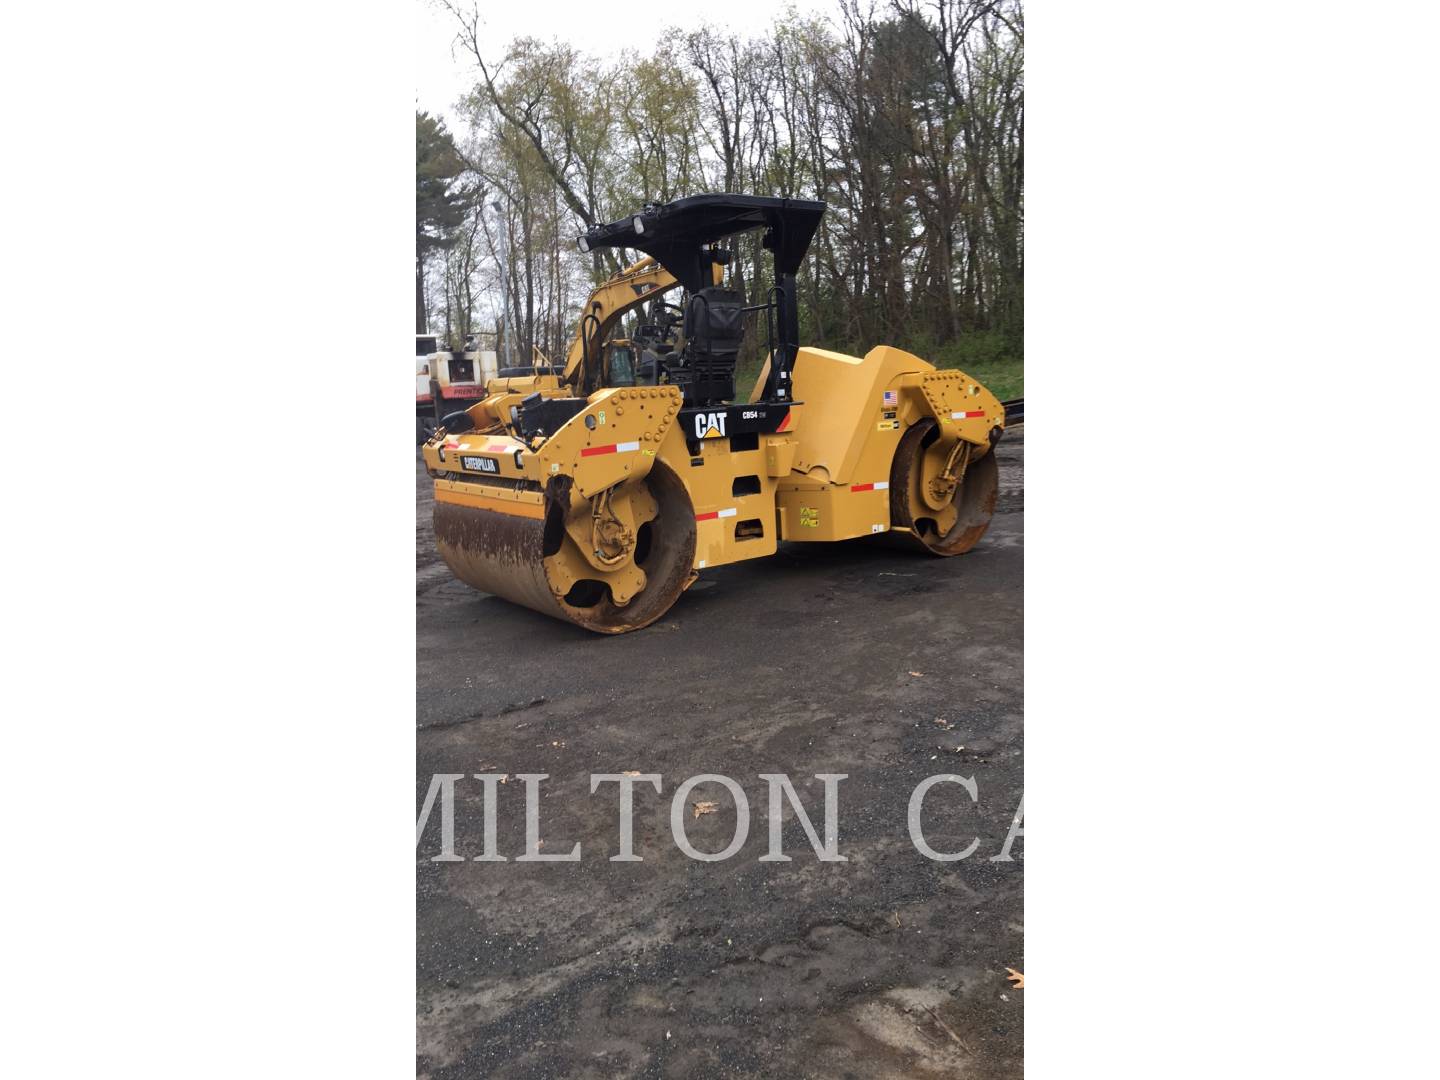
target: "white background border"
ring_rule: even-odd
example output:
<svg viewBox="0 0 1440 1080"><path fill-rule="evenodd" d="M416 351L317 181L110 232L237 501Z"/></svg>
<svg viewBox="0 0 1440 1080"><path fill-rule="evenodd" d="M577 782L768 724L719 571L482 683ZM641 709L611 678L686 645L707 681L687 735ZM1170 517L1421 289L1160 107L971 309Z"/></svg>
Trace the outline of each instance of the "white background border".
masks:
<svg viewBox="0 0 1440 1080"><path fill-rule="evenodd" d="M411 6L261 2L227 10L175 3L28 8L8 19L3 68L6 133L6 726L8 1073L405 1076L413 1067L413 481L406 371L395 364L411 323ZM1408 1075L1429 1016L1433 944L1424 793L1434 749L1432 667L1436 239L1431 8L1268 3L1231 7L1031 2L1028 25L1027 438L1027 1068L1031 1075ZM300 371L334 385L320 402L290 394Z"/></svg>

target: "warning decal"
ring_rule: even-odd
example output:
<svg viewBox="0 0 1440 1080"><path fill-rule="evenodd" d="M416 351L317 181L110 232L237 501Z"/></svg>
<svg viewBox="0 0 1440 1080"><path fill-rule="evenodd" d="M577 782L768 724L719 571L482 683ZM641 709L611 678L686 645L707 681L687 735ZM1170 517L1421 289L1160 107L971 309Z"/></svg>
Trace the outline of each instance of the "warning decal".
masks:
<svg viewBox="0 0 1440 1080"><path fill-rule="evenodd" d="M703 521L737 516L737 508L729 508L695 515L695 521Z"/></svg>
<svg viewBox="0 0 1440 1080"><path fill-rule="evenodd" d="M583 457L595 456L616 453L634 452L639 450L641 444L637 441L582 448L580 454Z"/></svg>

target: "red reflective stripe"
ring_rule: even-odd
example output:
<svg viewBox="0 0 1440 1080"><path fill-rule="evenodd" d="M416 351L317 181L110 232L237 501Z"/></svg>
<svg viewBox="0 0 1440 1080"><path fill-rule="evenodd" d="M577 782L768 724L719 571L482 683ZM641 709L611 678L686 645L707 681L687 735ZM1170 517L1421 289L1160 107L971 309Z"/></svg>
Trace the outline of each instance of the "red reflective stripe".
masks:
<svg viewBox="0 0 1440 1080"><path fill-rule="evenodd" d="M580 453L582 457L593 456L617 452L617 444L610 444L603 446L583 448Z"/></svg>
<svg viewBox="0 0 1440 1080"><path fill-rule="evenodd" d="M873 491L875 486L873 482L872 483L856 484L852 485L850 489L852 492Z"/></svg>
<svg viewBox="0 0 1440 1080"><path fill-rule="evenodd" d="M965 418L983 417L985 414L983 410L981 411L968 411L964 413Z"/></svg>
<svg viewBox="0 0 1440 1080"><path fill-rule="evenodd" d="M775 430L778 432L782 432L786 430L790 422L792 413L788 410Z"/></svg>
<svg viewBox="0 0 1440 1080"><path fill-rule="evenodd" d="M698 521L717 519L719 515L719 511L712 511L704 514L697 514L695 520Z"/></svg>

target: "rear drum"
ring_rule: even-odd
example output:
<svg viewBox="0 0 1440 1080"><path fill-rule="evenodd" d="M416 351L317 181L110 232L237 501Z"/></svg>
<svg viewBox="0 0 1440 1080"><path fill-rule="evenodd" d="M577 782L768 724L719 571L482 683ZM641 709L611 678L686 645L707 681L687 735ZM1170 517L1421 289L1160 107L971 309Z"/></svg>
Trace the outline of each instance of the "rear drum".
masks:
<svg viewBox="0 0 1440 1080"><path fill-rule="evenodd" d="M971 460L949 504L940 509L930 506L924 498L923 488L940 455L931 451L939 436L939 426L933 418L927 417L911 427L900 440L892 466L890 485L891 524L912 530L905 537L935 555L948 556L963 554L975 546L987 530L994 512L999 490L998 467L992 447L979 459Z"/></svg>

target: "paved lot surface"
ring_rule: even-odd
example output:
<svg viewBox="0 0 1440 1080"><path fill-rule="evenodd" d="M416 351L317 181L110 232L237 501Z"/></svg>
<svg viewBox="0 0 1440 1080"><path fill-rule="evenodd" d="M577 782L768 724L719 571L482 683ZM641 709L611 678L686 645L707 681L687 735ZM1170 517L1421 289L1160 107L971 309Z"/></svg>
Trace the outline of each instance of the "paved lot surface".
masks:
<svg viewBox="0 0 1440 1080"><path fill-rule="evenodd" d="M1023 859L994 863L1022 794L1023 426L1001 442L1001 511L973 553L947 561L859 543L784 546L776 557L708 571L660 622L641 632L603 639L469 589L452 578L432 547L430 483L417 465L417 815L433 774L512 773L498 789L498 851L512 857L525 850L524 789L513 773L546 773L539 805L545 852L583 845L580 863L431 862L440 849L438 806L417 849L417 1070L422 1077L1015 1077L1022 1074L1023 994L1005 980L1006 967L1023 970ZM670 838L670 797L687 777L721 772L742 784L752 814L747 842L730 860L706 864L686 857ZM758 773L788 773L819 830L824 790L814 773L848 773L839 786L839 863L820 863L788 806L783 816L786 863L756 861L767 849L767 788ZM905 825L913 787L937 772L976 778L978 806L956 785L935 787L926 801L926 837L937 850L960 850L978 836L977 852L960 862L934 863L915 851ZM664 789L636 788L635 863L608 862L619 849L616 784L590 794L590 773L661 773ZM689 797L719 804L701 818L684 808L690 841L708 852L725 848L737 826L734 801L713 783ZM473 779L456 785L457 852L477 856L483 847L482 785Z"/></svg>

